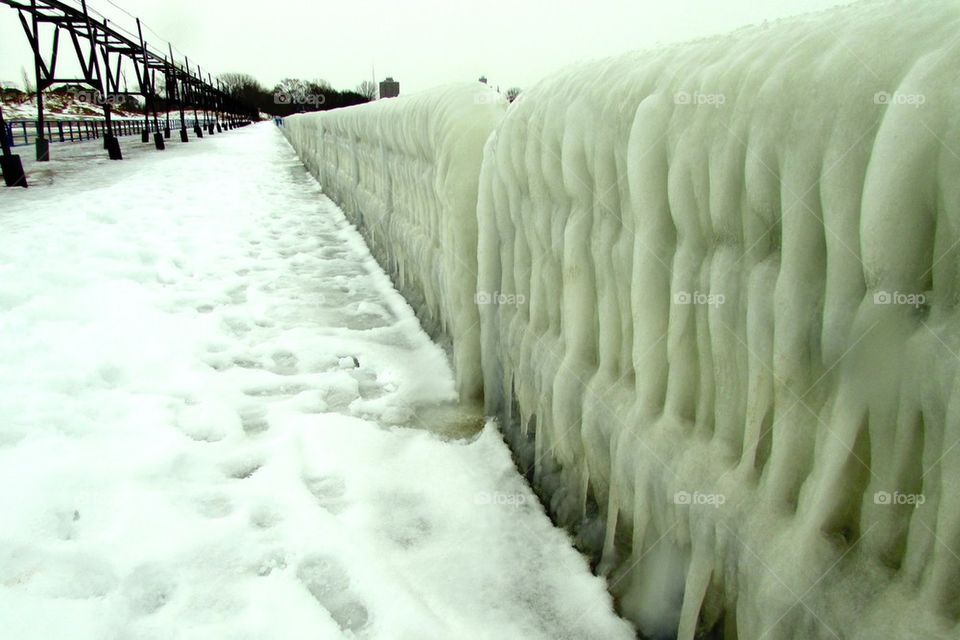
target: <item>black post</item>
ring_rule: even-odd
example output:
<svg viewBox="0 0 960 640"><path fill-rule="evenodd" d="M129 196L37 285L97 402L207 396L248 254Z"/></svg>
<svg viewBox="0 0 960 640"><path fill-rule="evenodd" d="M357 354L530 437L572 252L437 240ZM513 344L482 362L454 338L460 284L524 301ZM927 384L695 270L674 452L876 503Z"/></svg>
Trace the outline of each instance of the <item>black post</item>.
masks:
<svg viewBox="0 0 960 640"><path fill-rule="evenodd" d="M171 65L173 69L174 83L179 109L181 126L180 133L181 142L189 142L186 125L184 105L184 91L181 79L177 79L177 70L174 56L172 50L172 44L168 42L168 47L170 55Z"/></svg>
<svg viewBox="0 0 960 640"><path fill-rule="evenodd" d="M118 160L122 159L122 154L120 149L118 137L114 133L114 127L111 114L111 97L109 91L109 79L111 76L109 61L109 53L108 46L109 34L104 30L104 43L101 50L104 58L104 66L103 70L106 80L101 79L101 85L103 89L103 95L105 122L105 147L111 160ZM104 27L108 24L104 19Z"/></svg>
<svg viewBox="0 0 960 640"><path fill-rule="evenodd" d="M44 82L41 71L41 61L39 47L38 9L36 0L31 0L31 12L34 43L33 42L34 55L37 104L37 137L35 144L37 162L49 162L49 141L45 138L44 129L44 111L43 96Z"/></svg>
<svg viewBox="0 0 960 640"><path fill-rule="evenodd" d="M87 24L88 36L92 49L92 58L100 88L104 111L104 148L108 151L108 155L111 160L121 160L122 156L118 139L113 134L113 129L110 112L109 81L110 74L109 65L109 53L106 49L108 34L104 30L104 45L102 52L104 59L104 70L101 69L97 52L97 33L93 26L87 10L86 0L81 0L81 6ZM104 28L108 21L104 20Z"/></svg>
<svg viewBox="0 0 960 640"><path fill-rule="evenodd" d="M148 62L145 44L143 38L141 24L139 18L136 18L136 22L138 31L138 36L141 48L143 65L140 76L140 88L145 100L144 105L144 119L143 128L141 132L141 139L142 143L148 143L150 138L149 131L149 118L151 102L150 89L148 83ZM136 62L136 58L134 54L134 65Z"/></svg>
<svg viewBox="0 0 960 640"><path fill-rule="evenodd" d="M217 124L217 99L213 84L212 76L208 71L208 90L207 94L211 105L211 110L213 113L214 120L208 123L209 131L212 136L215 132L215 124Z"/></svg>
<svg viewBox="0 0 960 640"><path fill-rule="evenodd" d="M199 122L195 93L194 83L189 68L189 62L187 58L185 58L186 64L186 80L188 84L191 106L193 107L194 117L194 129L195 135L199 138L203 138L203 132Z"/></svg>
<svg viewBox="0 0 960 640"><path fill-rule="evenodd" d="M223 131L223 128L220 121L224 119L222 112L223 106L222 102L223 94L220 83L218 78L216 82L217 98L217 122L216 127L218 133Z"/></svg>
<svg viewBox="0 0 960 640"><path fill-rule="evenodd" d="M198 64L197 69L198 82L200 90L200 99L203 112L203 121L202 128L213 135L213 130L209 123L208 104L208 88L202 78L202 71Z"/></svg>
<svg viewBox="0 0 960 640"><path fill-rule="evenodd" d="M2 155L0 155L0 170L2 170L4 181L7 187L12 187L17 186L26 188L28 186L21 160L19 155L12 154L10 146L10 138L12 137L3 118L2 111L0 111L0 147L2 147Z"/></svg>
<svg viewBox="0 0 960 640"><path fill-rule="evenodd" d="M141 71L141 89L145 95L144 126L142 134L142 142L149 142L149 117L152 109L154 124L154 143L157 150L165 150L164 136L160 131L156 107L156 97L154 89L154 77L150 69L146 43L143 38L141 24L138 17L136 20L139 38L143 59L143 67Z"/></svg>
<svg viewBox="0 0 960 640"><path fill-rule="evenodd" d="M170 125L170 108L171 104L170 97L170 84L171 78L166 57L164 57L165 96L165 125L163 133L165 139L169 139L171 134Z"/></svg>
<svg viewBox="0 0 960 640"><path fill-rule="evenodd" d="M149 117L151 102L150 93L148 83L148 62L146 49L142 33L141 23L138 17L136 20L139 41L141 46L143 67L141 71L140 82L140 87L145 99L144 106L144 126L141 135L141 141L145 143L149 142ZM134 54L133 58L135 65L136 59Z"/></svg>

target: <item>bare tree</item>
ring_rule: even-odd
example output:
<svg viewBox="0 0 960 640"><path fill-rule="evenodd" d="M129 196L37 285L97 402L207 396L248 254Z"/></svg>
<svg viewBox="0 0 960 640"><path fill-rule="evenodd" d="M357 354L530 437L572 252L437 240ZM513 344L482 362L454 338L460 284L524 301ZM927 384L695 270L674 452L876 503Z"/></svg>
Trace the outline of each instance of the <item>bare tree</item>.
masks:
<svg viewBox="0 0 960 640"><path fill-rule="evenodd" d="M378 94L378 86L371 80L365 80L357 86L356 91L359 94L370 100L376 99Z"/></svg>
<svg viewBox="0 0 960 640"><path fill-rule="evenodd" d="M229 72L220 74L217 78L220 80L222 89L227 93L233 95L238 95L252 89L263 91L263 87L254 77L249 74Z"/></svg>
<svg viewBox="0 0 960 640"><path fill-rule="evenodd" d="M305 94L307 91L307 83L302 80L294 78L283 78L274 88L274 92L291 95Z"/></svg>
<svg viewBox="0 0 960 640"><path fill-rule="evenodd" d="M34 86L30 78L30 76L24 67L21 67L21 75L23 82L24 90L27 95L33 94L35 90Z"/></svg>
<svg viewBox="0 0 960 640"><path fill-rule="evenodd" d="M323 79L318 78L313 80L306 83L308 87L312 90L324 92L334 91L331 83Z"/></svg>
<svg viewBox="0 0 960 640"><path fill-rule="evenodd" d="M272 86L264 86L250 74L242 73L224 73L219 76L222 89L231 96L266 113L283 116L305 111L312 111L350 106L367 102L365 98L350 91L336 91L328 81L318 78L311 80L287 77Z"/></svg>
<svg viewBox="0 0 960 640"><path fill-rule="evenodd" d="M506 97L508 101L512 103L520 94L522 90L518 87L513 87L508 89L506 93Z"/></svg>

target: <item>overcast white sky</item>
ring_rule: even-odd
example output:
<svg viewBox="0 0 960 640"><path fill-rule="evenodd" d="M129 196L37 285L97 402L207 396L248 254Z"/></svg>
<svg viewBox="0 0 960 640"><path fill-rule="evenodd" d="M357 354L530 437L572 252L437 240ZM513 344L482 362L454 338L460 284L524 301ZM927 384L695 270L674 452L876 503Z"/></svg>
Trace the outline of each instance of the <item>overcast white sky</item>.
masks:
<svg viewBox="0 0 960 640"><path fill-rule="evenodd" d="M113 0L199 63L205 72L240 71L250 73L269 86L284 77L323 78L338 88L352 88L369 77L374 66L378 80L390 74L400 81L404 93L458 80L476 80L482 73L503 90L511 86L527 87L553 71L572 62L733 30L740 26L837 5L839 0L401 0L275 0L265 3L240 0ZM0 80L20 82L21 66L32 71L32 59L15 11L0 4ZM132 31L135 23L106 0L89 0L89 5ZM159 48L167 46L148 30L144 37Z"/></svg>

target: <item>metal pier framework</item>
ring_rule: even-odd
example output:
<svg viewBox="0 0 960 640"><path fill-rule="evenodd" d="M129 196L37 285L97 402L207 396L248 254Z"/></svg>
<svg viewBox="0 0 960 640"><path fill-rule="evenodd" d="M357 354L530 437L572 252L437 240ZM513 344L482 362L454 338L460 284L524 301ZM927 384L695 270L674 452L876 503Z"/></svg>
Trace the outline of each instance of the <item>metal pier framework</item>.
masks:
<svg viewBox="0 0 960 640"><path fill-rule="evenodd" d="M103 109L104 147L111 159L122 160L122 153L111 115L113 105L127 96L139 96L144 100L141 142L149 144L151 128L156 149L163 150L171 134L170 109L179 110L180 142L188 142L187 110L193 110L194 135L202 139L205 127L209 134L246 125L257 118L256 111L230 97L208 73L206 81L198 65L193 70L185 57L182 65L175 60L170 42L163 53L153 50L144 39L141 22L136 18L137 35L111 25L110 21L89 11L85 0L74 1L73 5L59 0L0 0L0 5L6 5L16 10L33 53L37 108L35 148L37 162L49 161L49 142L45 134L44 91L56 85L75 85L88 88L90 99ZM20 157L11 152L12 140L0 112L1 166L6 186L27 186ZM56 74L62 34L67 38L80 70L80 77L69 77ZM127 87L122 71L125 63L133 68L137 84L131 89ZM162 77L162 95L159 81Z"/></svg>

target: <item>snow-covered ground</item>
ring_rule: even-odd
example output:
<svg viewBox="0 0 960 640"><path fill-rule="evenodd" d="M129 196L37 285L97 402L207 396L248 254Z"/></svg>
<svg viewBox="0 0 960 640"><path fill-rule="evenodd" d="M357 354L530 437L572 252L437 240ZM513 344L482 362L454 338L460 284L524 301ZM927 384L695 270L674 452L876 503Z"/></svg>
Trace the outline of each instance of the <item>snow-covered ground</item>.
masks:
<svg viewBox="0 0 960 640"><path fill-rule="evenodd" d="M154 152L149 145L125 145L123 163L105 161L97 143L74 145L41 168L26 160L32 188L0 190L0 625L4 639L323 638L631 638L634 632L613 614L605 586L548 520L517 473L495 428L456 404L453 378L443 352L430 342L341 212L326 198L273 126L265 124Z"/></svg>
<svg viewBox="0 0 960 640"><path fill-rule="evenodd" d="M453 83L393 100L380 100L350 108L295 115L285 118L283 131L310 171L324 184L327 195L343 209L348 219L357 225L379 263L390 269L403 293L416 305L420 320L430 333L452 341L452 356L459 394L466 399L483 398L480 364L480 324L477 301L477 190L484 145L508 106L505 99L484 83Z"/></svg>
<svg viewBox="0 0 960 640"><path fill-rule="evenodd" d="M68 119L72 120L95 119L103 119L103 107L88 100L77 100L75 94L60 92L44 91L45 118L52 120ZM5 119L12 120L26 119L31 120L35 119L37 111L36 96L29 98L21 94L16 99L3 97L0 104ZM115 107L112 116L118 119L142 119L144 114Z"/></svg>

